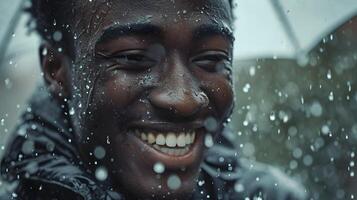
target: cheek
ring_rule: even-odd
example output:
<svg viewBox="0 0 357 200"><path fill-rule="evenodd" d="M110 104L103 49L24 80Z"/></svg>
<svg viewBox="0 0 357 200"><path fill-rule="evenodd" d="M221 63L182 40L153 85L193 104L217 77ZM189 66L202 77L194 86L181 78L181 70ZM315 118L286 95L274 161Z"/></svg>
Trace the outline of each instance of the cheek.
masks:
<svg viewBox="0 0 357 200"><path fill-rule="evenodd" d="M112 108L114 107L120 109L124 108L134 101L135 98L139 95L143 88L137 82L141 79L135 75L129 75L125 73L118 72L114 72L109 75L105 74L98 84L98 87L95 89L96 93L93 99L94 101L98 101L105 105L109 106Z"/></svg>
<svg viewBox="0 0 357 200"><path fill-rule="evenodd" d="M233 99L234 97L233 90L231 82L225 75L217 74L207 74L206 76L202 76L201 79L202 83L202 87L208 95L209 98L211 102L215 107L217 113L218 113L219 117L226 118L231 112L233 105Z"/></svg>

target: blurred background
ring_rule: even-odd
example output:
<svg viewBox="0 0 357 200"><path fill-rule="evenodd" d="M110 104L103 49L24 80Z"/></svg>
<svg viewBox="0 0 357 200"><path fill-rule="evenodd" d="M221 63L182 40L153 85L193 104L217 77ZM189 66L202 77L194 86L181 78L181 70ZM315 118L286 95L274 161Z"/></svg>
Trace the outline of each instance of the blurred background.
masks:
<svg viewBox="0 0 357 200"><path fill-rule="evenodd" d="M231 125L234 132L234 138L243 158L271 164L303 183L313 199L357 199L356 161L357 142L357 0L236 0L235 19L235 30L236 42L235 46L234 79L236 95L236 106L231 121ZM41 74L39 70L38 47L40 39L28 29L34 26L29 22L29 17L21 12L27 2L20 0L0 0L0 67L0 156L8 135L17 123L20 114L26 107L26 101L36 85L41 83Z"/></svg>

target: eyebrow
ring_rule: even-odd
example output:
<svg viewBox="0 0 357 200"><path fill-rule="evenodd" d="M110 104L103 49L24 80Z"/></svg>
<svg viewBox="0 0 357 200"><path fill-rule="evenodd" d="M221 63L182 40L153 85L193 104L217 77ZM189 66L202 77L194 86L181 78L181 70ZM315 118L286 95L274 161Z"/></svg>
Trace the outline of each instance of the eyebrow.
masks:
<svg viewBox="0 0 357 200"><path fill-rule="evenodd" d="M218 24L204 24L195 29L193 36L193 39L199 39L203 37L213 36L216 35L220 35L224 37L230 41L230 42L234 42L235 38L233 32L229 26L226 26Z"/></svg>
<svg viewBox="0 0 357 200"><path fill-rule="evenodd" d="M112 40L125 35L158 35L158 36L162 35L162 28L159 27L150 23L130 23L132 24L114 25L109 27L105 29L99 38L96 43L104 42ZM233 32L230 27L222 25L216 24L204 24L199 26L194 30L193 35L193 40L199 39L203 37L213 36L216 35L220 35L232 42L235 40Z"/></svg>
<svg viewBox="0 0 357 200"><path fill-rule="evenodd" d="M102 42L109 41L125 35L148 35L146 34L155 35L161 35L161 28L150 23L130 23L132 24L118 25L114 25L109 27L105 29L97 41L97 43Z"/></svg>

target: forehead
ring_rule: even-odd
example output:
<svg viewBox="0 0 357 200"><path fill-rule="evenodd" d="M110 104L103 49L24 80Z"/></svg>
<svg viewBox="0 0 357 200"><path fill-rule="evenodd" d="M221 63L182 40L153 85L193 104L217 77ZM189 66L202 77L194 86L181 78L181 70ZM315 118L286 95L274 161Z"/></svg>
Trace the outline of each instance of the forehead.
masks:
<svg viewBox="0 0 357 200"><path fill-rule="evenodd" d="M73 10L75 14L73 27L78 28L88 28L98 29L116 24L135 23L140 23L149 20L158 24L165 25L171 25L174 23L184 22L199 23L205 23L209 22L214 23L223 23L230 25L232 17L231 14L231 8L228 0L90 0L92 1L84 0L75 2L76 6Z"/></svg>
<svg viewBox="0 0 357 200"><path fill-rule="evenodd" d="M76 1L72 9L75 15L72 24L74 34L81 38L75 41L75 45L80 57L93 51L95 43L99 40L108 29L120 25L129 26L135 24L149 23L164 30L174 34L169 34L173 37L178 36L183 37L201 25L214 25L223 29L231 33L231 24L232 20L231 11L229 0L90 0L92 1L84 0L80 1Z"/></svg>

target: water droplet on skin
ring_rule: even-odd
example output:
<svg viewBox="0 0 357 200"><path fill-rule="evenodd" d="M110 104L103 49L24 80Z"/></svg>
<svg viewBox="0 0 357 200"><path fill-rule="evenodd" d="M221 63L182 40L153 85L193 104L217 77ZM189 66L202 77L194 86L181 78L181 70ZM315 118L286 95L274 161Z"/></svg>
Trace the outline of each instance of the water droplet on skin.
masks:
<svg viewBox="0 0 357 200"><path fill-rule="evenodd" d="M110 141L110 139L108 135L107 137L106 140L107 138L106 143L108 144L112 143Z"/></svg>
<svg viewBox="0 0 357 200"><path fill-rule="evenodd" d="M162 174L165 170L165 168L164 164L160 163L162 162L158 162L156 163L155 163L153 167L153 171L158 174Z"/></svg>
<svg viewBox="0 0 357 200"><path fill-rule="evenodd" d="M106 168L104 167L100 167L96 169L95 174L96 179L100 181L104 181L106 180L108 176L108 172Z"/></svg>
<svg viewBox="0 0 357 200"><path fill-rule="evenodd" d="M176 175L172 175L170 176L169 176L167 180L167 184L168 188L172 190L176 190L181 187L181 182L180 178Z"/></svg>
<svg viewBox="0 0 357 200"><path fill-rule="evenodd" d="M202 186L206 183L205 182L204 180L200 180L199 182L198 180L198 186Z"/></svg>

